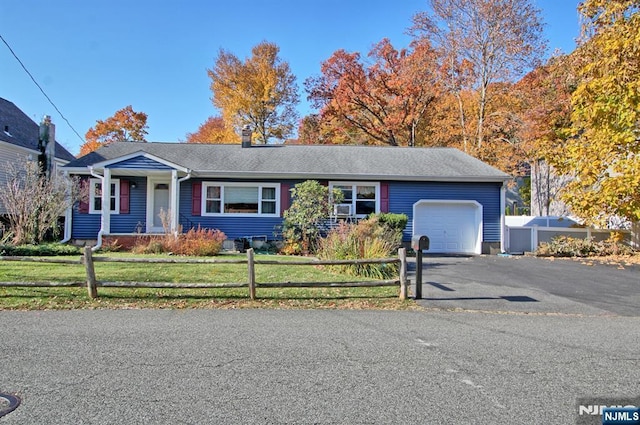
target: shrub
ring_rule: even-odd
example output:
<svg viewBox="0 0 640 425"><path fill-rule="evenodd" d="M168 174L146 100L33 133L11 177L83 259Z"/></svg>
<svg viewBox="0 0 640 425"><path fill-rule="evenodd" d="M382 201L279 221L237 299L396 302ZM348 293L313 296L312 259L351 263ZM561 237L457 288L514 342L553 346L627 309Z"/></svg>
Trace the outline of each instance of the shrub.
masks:
<svg viewBox="0 0 640 425"><path fill-rule="evenodd" d="M132 247L131 252L135 254L158 254L166 252L171 252L171 250L166 248L163 242L162 237L150 238L152 239L141 240Z"/></svg>
<svg viewBox="0 0 640 425"><path fill-rule="evenodd" d="M618 235L612 233L612 236L606 240L597 242L590 238L575 238L567 236L559 236L555 237L548 243L541 243L535 253L536 255L541 256L574 257L604 256L611 255L632 255L633 249L620 241Z"/></svg>
<svg viewBox="0 0 640 425"><path fill-rule="evenodd" d="M388 213L381 213L372 215L377 217L380 223L390 228L400 232L404 231L408 222L408 217L406 214Z"/></svg>
<svg viewBox="0 0 640 425"><path fill-rule="evenodd" d="M401 234L382 224L376 215L355 224L341 223L335 228L331 230L325 238L320 241L320 247L318 253L319 257L325 259L345 260L350 259L362 259L385 258L392 256L401 243ZM364 264L340 266L329 266L332 270L349 275L382 279L387 279L397 274L397 264Z"/></svg>
<svg viewBox="0 0 640 425"><path fill-rule="evenodd" d="M180 235L177 239L177 245L173 251L176 254L192 256L214 256L219 254L222 249L223 243L227 236L222 231L215 229L203 229L199 227L196 229L191 229L185 234Z"/></svg>
<svg viewBox="0 0 640 425"><path fill-rule="evenodd" d="M208 229L199 227L190 229L187 233L174 235L172 234L166 234L137 245L132 249L132 253L147 254L172 253L177 255L196 256L214 256L219 254L222 248L226 236L222 231L215 229Z"/></svg>
<svg viewBox="0 0 640 425"><path fill-rule="evenodd" d="M80 248L72 245L66 245L58 243L43 243L45 244L33 245L0 245L0 254L4 256L62 256L81 255L81 251Z"/></svg>
<svg viewBox="0 0 640 425"><path fill-rule="evenodd" d="M283 214L282 234L285 242L286 252L295 254L300 253L315 253L321 236L321 226L331 214L332 202L340 203L342 199L342 192L336 189L331 194L328 188L313 179L295 185L291 190L292 202L290 207Z"/></svg>

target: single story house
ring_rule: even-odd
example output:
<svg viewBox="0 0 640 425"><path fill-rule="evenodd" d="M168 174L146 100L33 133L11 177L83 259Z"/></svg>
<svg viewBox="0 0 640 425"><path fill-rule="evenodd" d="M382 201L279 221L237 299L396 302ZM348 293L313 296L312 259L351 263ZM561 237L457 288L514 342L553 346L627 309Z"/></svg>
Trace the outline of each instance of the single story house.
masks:
<svg viewBox="0 0 640 425"><path fill-rule="evenodd" d="M503 249L505 194L505 183L510 176L458 150L449 148L412 148L344 145L253 145L249 143L231 145L121 142L108 145L69 163L64 168L69 175L80 175L90 186L90 200L70 212L64 238L78 242L101 243L104 237L130 237L196 227L213 228L223 231L230 240L261 235L274 239L274 231L282 222L283 213L291 204L290 189L299 182L312 179L343 191L346 199L335 208L336 218L361 218L372 212L406 213L410 221L404 233L404 240L409 242L414 234L424 234L430 238L430 252L475 254L499 252ZM161 211L170 212L163 226Z"/></svg>

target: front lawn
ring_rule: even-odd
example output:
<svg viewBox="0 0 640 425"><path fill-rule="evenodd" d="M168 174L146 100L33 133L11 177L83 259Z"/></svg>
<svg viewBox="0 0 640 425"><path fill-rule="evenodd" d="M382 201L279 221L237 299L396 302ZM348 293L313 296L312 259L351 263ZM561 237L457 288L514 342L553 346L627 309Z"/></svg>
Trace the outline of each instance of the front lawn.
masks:
<svg viewBox="0 0 640 425"><path fill-rule="evenodd" d="M248 297L248 288L182 289L128 288L98 288L98 299L88 299L86 287L45 287L35 288L13 287L0 287L0 309L62 309L85 308L338 308L408 309L415 307L412 302L398 300L399 287L349 288L260 288L260 283L286 282L330 282L353 281L353 277L332 273L321 267L313 266L256 265L257 299L252 301ZM218 284L247 282L247 264L150 264L94 262L97 281L119 281L205 283ZM85 265L16 262L0 261L0 282L86 282ZM173 258L161 255L135 255L120 253L100 254L108 257ZM283 259L287 261L294 261L293 257L281 257L256 255L256 260ZM246 259L244 255L220 255L216 259Z"/></svg>

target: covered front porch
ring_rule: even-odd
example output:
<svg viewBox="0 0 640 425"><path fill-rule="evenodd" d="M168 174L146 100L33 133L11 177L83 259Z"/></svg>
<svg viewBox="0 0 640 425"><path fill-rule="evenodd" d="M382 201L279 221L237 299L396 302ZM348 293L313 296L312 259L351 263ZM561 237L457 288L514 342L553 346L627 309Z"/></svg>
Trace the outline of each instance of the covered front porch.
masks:
<svg viewBox="0 0 640 425"><path fill-rule="evenodd" d="M181 183L191 178L191 171L176 164L170 163L149 154L139 153L128 157L96 164L88 169L88 175L83 178L90 190L86 205L80 205L77 212L72 214L65 226L65 235L76 235L87 235L85 242L91 244L94 239L96 249L103 245L105 238L131 236L152 235L178 232L180 228L180 191Z"/></svg>

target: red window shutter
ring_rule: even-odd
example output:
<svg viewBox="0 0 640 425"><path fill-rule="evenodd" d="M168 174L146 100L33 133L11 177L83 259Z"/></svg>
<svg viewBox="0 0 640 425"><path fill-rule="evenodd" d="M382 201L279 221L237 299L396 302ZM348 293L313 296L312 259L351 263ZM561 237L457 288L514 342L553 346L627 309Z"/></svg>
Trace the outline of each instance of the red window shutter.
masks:
<svg viewBox="0 0 640 425"><path fill-rule="evenodd" d="M192 185L192 216L200 216L201 214L202 187L202 182L193 182Z"/></svg>
<svg viewBox="0 0 640 425"><path fill-rule="evenodd" d="M380 212L383 213L389 212L389 190L388 183L384 182L380 182Z"/></svg>
<svg viewBox="0 0 640 425"><path fill-rule="evenodd" d="M291 199L290 186L290 185L286 183L282 183L281 186L280 191L280 212L281 216L290 206Z"/></svg>
<svg viewBox="0 0 640 425"><path fill-rule="evenodd" d="M88 177L80 177L80 187L81 193L86 194L86 200L79 202L78 209L79 213L85 214L89 214L89 196L90 186Z"/></svg>
<svg viewBox="0 0 640 425"><path fill-rule="evenodd" d="M120 199L119 212L122 214L128 214L130 211L130 181L122 179L120 181Z"/></svg>

